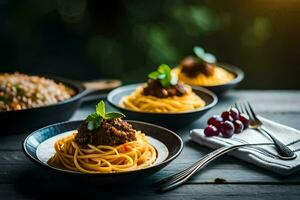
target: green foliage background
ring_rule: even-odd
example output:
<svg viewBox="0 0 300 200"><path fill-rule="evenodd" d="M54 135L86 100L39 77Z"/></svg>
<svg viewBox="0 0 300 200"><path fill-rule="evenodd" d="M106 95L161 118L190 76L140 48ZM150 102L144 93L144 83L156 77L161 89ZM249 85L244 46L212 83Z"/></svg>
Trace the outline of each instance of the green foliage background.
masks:
<svg viewBox="0 0 300 200"><path fill-rule="evenodd" d="M224 1L216 0L190 0L186 1L172 0L151 1L133 0L129 1L63 0L31 0L25 1L5 0L0 2L0 71L20 71L28 73L53 74L75 79L82 80L110 77L120 78L127 83L144 81L148 72L153 71L159 64L164 63L174 67L186 55L192 54L192 48L196 45L202 46L209 52L214 53L219 61L236 65L242 68L246 73L246 80L241 84L242 88L262 89L266 88L281 89L300 89L299 73L300 55L299 57L300 35L300 2L296 0L283 1L277 0L228 0Z"/></svg>

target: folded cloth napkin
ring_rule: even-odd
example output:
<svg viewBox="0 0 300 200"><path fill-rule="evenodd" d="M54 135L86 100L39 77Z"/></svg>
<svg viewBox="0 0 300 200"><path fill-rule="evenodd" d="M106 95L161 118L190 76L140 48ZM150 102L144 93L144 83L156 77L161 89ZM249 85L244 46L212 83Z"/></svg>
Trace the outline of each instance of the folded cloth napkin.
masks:
<svg viewBox="0 0 300 200"><path fill-rule="evenodd" d="M283 160L278 157L278 153L273 145L252 146L248 147L242 147L232 152L231 151L231 155L240 159L254 164L276 173L284 175L288 175L300 169L300 131L290 127L271 121L259 116L259 118L263 123L265 128L279 140L290 147L297 155L297 158L293 160ZM234 134L232 138L215 137L217 136L210 137L206 137L203 132L203 129L197 129L191 130L190 136L193 141L201 145L209 147L215 149L225 146L247 143L251 143L255 144L260 143L269 143L273 141L267 136L255 130L249 128L238 134Z"/></svg>

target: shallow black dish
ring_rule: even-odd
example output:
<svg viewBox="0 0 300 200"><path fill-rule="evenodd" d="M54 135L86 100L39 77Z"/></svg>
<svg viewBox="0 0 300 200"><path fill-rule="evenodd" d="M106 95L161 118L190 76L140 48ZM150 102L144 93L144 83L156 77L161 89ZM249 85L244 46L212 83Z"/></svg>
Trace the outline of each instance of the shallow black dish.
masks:
<svg viewBox="0 0 300 200"><path fill-rule="evenodd" d="M81 103L82 99L90 94L101 91L101 92L105 92L118 86L122 83L118 80L111 80L107 79L100 80L84 83L67 79L55 77L41 76L44 77L49 78L57 82L62 83L71 88L75 90L76 94L72 97L66 100L59 102L55 104L34 108L14 111L8 111L0 112L0 121L4 122L1 127L1 133L14 133L28 131L43 127L43 126L51 124L62 121L68 120L74 113Z"/></svg>
<svg viewBox="0 0 300 200"><path fill-rule="evenodd" d="M204 87L214 92L216 95L221 96L231 89L235 88L244 78L244 72L240 69L237 67L230 65L221 63L217 63L217 66L223 68L232 73L235 75L235 79L225 84L213 86L196 86L192 85L193 88Z"/></svg>
<svg viewBox="0 0 300 200"><path fill-rule="evenodd" d="M193 110L181 112L171 113L164 113L144 112L131 110L120 106L120 102L122 98L129 95L134 92L137 87L141 85L141 84L136 84L124 86L115 89L110 92L107 97L108 102L114 107L116 108L126 115L128 119L139 120L153 123L161 125L169 128L173 130L182 127L191 123L198 119L217 103L217 96L212 92L204 88L198 87L193 89L194 92L204 100L206 104L205 107Z"/></svg>
<svg viewBox="0 0 300 200"><path fill-rule="evenodd" d="M76 176L84 181L91 183L103 184L124 183L140 178L141 179L152 174L153 174L164 167L177 157L181 152L183 147L183 143L180 137L173 132L165 128L151 124L137 121L132 121L128 120L133 126L135 130L140 130L149 136L159 141L164 144L167 149L168 153L166 158L160 162L152 165L146 168L133 171L117 173L89 174L87 174L60 169L50 166L39 159L37 155L37 149L41 143L45 141L50 138L60 134L77 129L82 121L78 121L64 122L48 126L38 130L32 133L24 140L23 145L23 149L25 154L35 163L45 168L61 174L68 177L73 178ZM159 155L160 151L161 150L157 150Z"/></svg>

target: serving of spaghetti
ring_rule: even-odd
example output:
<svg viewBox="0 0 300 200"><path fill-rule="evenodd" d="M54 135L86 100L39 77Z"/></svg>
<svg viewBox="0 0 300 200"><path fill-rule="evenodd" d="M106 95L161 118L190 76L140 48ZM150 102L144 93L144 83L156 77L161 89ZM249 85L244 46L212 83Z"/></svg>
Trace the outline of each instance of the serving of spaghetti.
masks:
<svg viewBox="0 0 300 200"><path fill-rule="evenodd" d="M225 84L231 81L235 78L235 75L231 73L220 67L216 66L212 75L207 75L203 73L198 73L198 74L194 76L190 76L182 72L182 67L174 68L171 72L178 76L178 79L183 82L190 85L205 86L212 86Z"/></svg>
<svg viewBox="0 0 300 200"><path fill-rule="evenodd" d="M158 67L156 71L152 72L148 75L148 79L147 83L142 86L138 87L133 93L128 96L123 97L120 102L120 106L129 109L136 111L144 112L163 113L171 113L187 111L197 109L205 106L205 102L196 94L195 94L190 86L182 84L183 83L177 81L176 77L172 76L171 69L168 65L163 64Z"/></svg>
<svg viewBox="0 0 300 200"><path fill-rule="evenodd" d="M235 79L235 75L229 71L221 67L216 63L216 59L214 55L210 53L205 52L203 48L197 46L193 48L196 56L187 56L181 60L178 66L172 70L172 74L178 77L178 79L184 83L191 85L200 86L213 86L222 85L227 83Z"/></svg>
<svg viewBox="0 0 300 200"><path fill-rule="evenodd" d="M185 85L186 90L186 94L179 96L173 96L164 98L160 98L155 96L149 95L144 95L143 90L145 86L141 86L136 89L132 94L123 98L120 103L122 107L138 111L147 112L157 112L161 113L172 112L176 112L192 110L203 107L205 106L205 102L197 95L193 92L191 87Z"/></svg>
<svg viewBox="0 0 300 200"><path fill-rule="evenodd" d="M76 132L63 138L58 139L54 144L55 154L46 162L53 167L75 171L83 173L112 173L136 170L147 167L154 163L157 157L156 149L150 144L145 134L140 131L133 129L131 124L120 119L125 116L121 113L112 112L106 113L105 110L105 105L102 100L96 107L96 112L90 115L81 123Z"/></svg>
<svg viewBox="0 0 300 200"><path fill-rule="evenodd" d="M81 147L74 141L74 137L76 133L61 139L55 142L55 149L56 153L48 162L49 165L60 168L68 169L74 171L78 171L84 173L102 173L121 172L135 170L139 169L144 168L151 165L156 159L157 155L156 151L153 146L149 143L145 135L137 130L136 135L137 140L129 142L115 146L103 145L97 145L97 146L89 144L85 147Z"/></svg>

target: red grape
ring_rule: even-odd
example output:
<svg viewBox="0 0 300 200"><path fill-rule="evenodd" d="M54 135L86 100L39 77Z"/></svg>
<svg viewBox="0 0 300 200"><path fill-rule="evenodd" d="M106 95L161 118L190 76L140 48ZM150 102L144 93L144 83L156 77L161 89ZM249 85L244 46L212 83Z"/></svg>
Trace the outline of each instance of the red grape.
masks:
<svg viewBox="0 0 300 200"><path fill-rule="evenodd" d="M236 133L241 133L243 131L244 127L243 123L239 120L238 120L234 121L235 134Z"/></svg>
<svg viewBox="0 0 300 200"><path fill-rule="evenodd" d="M240 114L239 120L243 123L245 129L246 128L248 127L250 123L249 116L245 114Z"/></svg>
<svg viewBox="0 0 300 200"><path fill-rule="evenodd" d="M224 138L228 138L232 137L232 136L234 133L234 126L232 122L230 121L224 121L226 122L222 123L221 130L221 132Z"/></svg>
<svg viewBox="0 0 300 200"><path fill-rule="evenodd" d="M237 109L233 107L232 107L229 112L230 112L231 117L235 120L238 120L239 118L239 113Z"/></svg>
<svg viewBox="0 0 300 200"><path fill-rule="evenodd" d="M233 121L233 119L229 111L224 111L221 115L221 116L224 121L228 120L226 121Z"/></svg>
<svg viewBox="0 0 300 200"><path fill-rule="evenodd" d="M207 122L208 126L205 128L204 133L207 137L214 136L218 136L221 132L221 134L224 138L228 138L232 137L234 133L240 133L250 125L250 123L249 116L243 113L239 113L239 112L236 107L231 107L229 110L225 111L221 115L214 115L210 118L209 118Z"/></svg>
<svg viewBox="0 0 300 200"><path fill-rule="evenodd" d="M208 137L214 136L218 136L219 135L219 131L218 130L215 126L211 125L208 125L204 130L204 134Z"/></svg>
<svg viewBox="0 0 300 200"><path fill-rule="evenodd" d="M224 120L220 117L222 116L216 115L215 115L210 118L209 119L207 123L208 125L212 125L215 126L219 131L221 126L221 125L223 121Z"/></svg>

